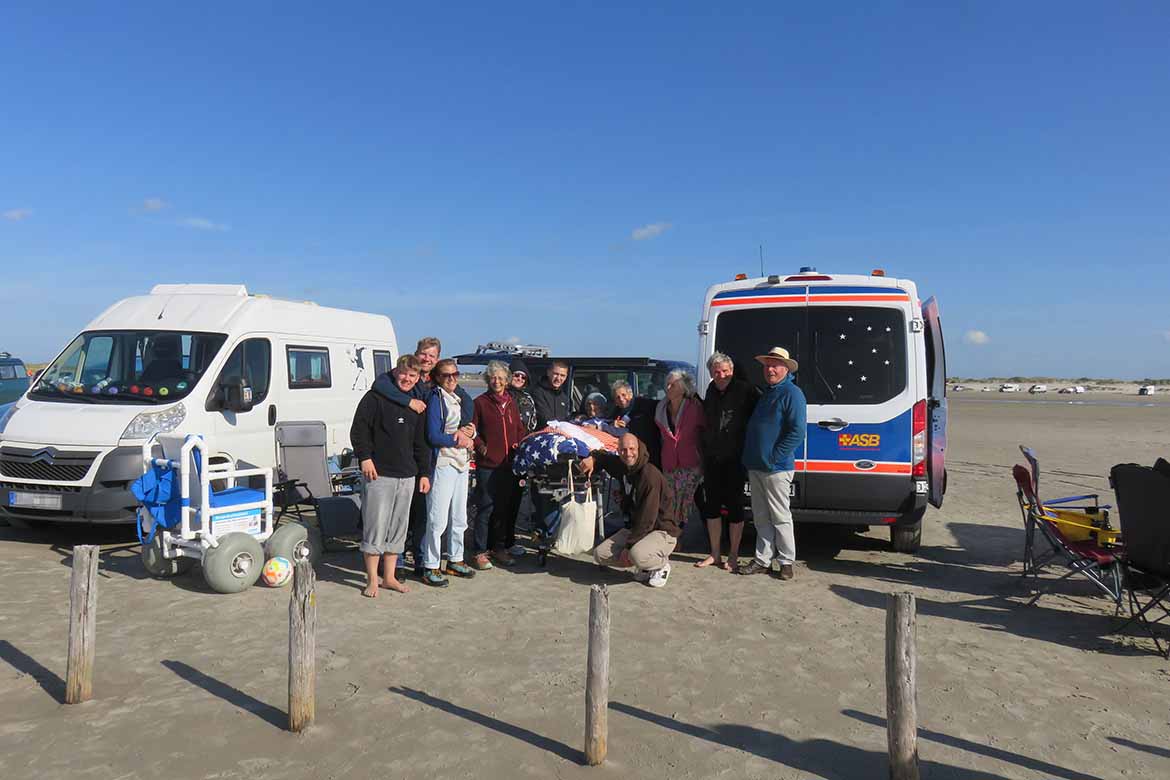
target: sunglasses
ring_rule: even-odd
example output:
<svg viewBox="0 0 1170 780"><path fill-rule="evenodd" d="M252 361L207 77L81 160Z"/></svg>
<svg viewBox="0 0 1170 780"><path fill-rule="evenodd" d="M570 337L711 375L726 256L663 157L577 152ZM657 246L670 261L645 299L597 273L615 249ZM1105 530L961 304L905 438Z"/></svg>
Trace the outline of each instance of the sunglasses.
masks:
<svg viewBox="0 0 1170 780"><path fill-rule="evenodd" d="M527 374L526 374L522 372L513 372L512 375L513 378L520 378L527 379Z"/></svg>
<svg viewBox="0 0 1170 780"><path fill-rule="evenodd" d="M460 372L456 371L457 372L445 372L438 375L438 380L444 380L453 378L457 378L460 376Z"/></svg>

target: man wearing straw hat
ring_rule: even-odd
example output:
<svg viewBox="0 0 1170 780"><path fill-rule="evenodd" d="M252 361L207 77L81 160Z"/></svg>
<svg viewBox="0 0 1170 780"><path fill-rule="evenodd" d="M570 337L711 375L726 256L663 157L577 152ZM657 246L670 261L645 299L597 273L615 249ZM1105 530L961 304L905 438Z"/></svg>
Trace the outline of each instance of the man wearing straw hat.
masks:
<svg viewBox="0 0 1170 780"><path fill-rule="evenodd" d="M789 374L798 370L798 364L783 347L774 347L768 352L754 358L762 364L766 387L747 424L742 463L748 471L753 519L758 534L754 559L738 568L739 575L768 573L774 560L778 565L778 576L782 581L794 578L795 540L790 503L790 491L795 469L795 453L804 442L806 429L806 399Z"/></svg>

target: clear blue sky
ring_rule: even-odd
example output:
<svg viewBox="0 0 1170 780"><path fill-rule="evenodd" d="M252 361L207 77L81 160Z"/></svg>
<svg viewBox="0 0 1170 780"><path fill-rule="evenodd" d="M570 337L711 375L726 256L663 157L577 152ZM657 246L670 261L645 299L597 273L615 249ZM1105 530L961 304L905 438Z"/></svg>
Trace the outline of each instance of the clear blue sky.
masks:
<svg viewBox="0 0 1170 780"><path fill-rule="evenodd" d="M863 9L708 3L651 7L472 4L261 4L8 6L0 24L0 263L0 346L33 360L49 358L104 305L161 281L245 282L251 290L392 315L404 345L427 333L441 336L449 352L508 337L552 345L560 353L648 354L694 360L700 302L707 284L757 270L761 243L769 272L790 272L807 263L826 271L865 273L879 265L941 298L952 374L1170 375L1170 6L1165 3L882 3Z"/></svg>

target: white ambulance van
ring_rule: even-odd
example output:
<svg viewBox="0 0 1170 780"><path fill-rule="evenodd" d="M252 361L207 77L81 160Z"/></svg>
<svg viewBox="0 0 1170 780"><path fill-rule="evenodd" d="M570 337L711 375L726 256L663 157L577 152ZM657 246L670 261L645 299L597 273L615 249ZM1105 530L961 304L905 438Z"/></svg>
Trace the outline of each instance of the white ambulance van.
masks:
<svg viewBox="0 0 1170 780"><path fill-rule="evenodd" d="M243 468L276 466L275 426L279 421L318 420L327 423L329 455L350 447L349 430L357 403L379 373L391 369L398 355L395 332L389 317L251 295L243 285L156 285L149 294L121 300L103 312L72 340L0 420L0 517L16 525L48 521L106 524L134 522L136 502L127 486L142 473L142 443L157 432L203 434L216 462L233 462Z"/></svg>
<svg viewBox="0 0 1170 780"><path fill-rule="evenodd" d="M941 506L946 487L945 457L947 404L944 347L937 301L921 302L914 281L887 277L879 270L869 276L820 273L810 266L791 276L744 277L708 288L700 321L699 386L705 389L710 380L705 361L717 350L732 357L736 374L763 387L763 374L754 357L777 345L787 349L800 366L793 379L806 395L808 428L804 446L797 452L792 504L795 521L890 527L892 544L897 551L912 552L919 548L926 505Z"/></svg>

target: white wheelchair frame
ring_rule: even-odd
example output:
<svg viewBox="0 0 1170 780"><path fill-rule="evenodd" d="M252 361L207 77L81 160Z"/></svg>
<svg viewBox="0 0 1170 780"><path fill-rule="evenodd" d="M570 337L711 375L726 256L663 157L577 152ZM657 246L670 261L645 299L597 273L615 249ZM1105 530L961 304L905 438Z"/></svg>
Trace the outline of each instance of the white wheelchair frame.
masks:
<svg viewBox="0 0 1170 780"><path fill-rule="evenodd" d="M144 472L155 466L172 469L180 483L181 495L181 522L175 529L166 529L160 525L156 528L163 557L169 559L187 557L202 561L206 551L220 546L215 529L216 515L235 514L260 509L259 532L244 531L263 544L274 532L273 478L271 469L262 468L236 469L234 462L209 464L207 446L200 435L174 436L160 436L156 434L141 445ZM233 487L237 479L262 475L265 483L265 500L214 508L210 507L211 481L225 480ZM187 464L194 464L192 453L197 450L200 455L201 467L195 470L199 478L198 504L193 505L190 494L191 482ZM165 457L169 445L172 452L178 441L182 441L179 456L176 460ZM154 446L162 447L164 457L153 457ZM149 516L149 511L143 506L142 511Z"/></svg>

